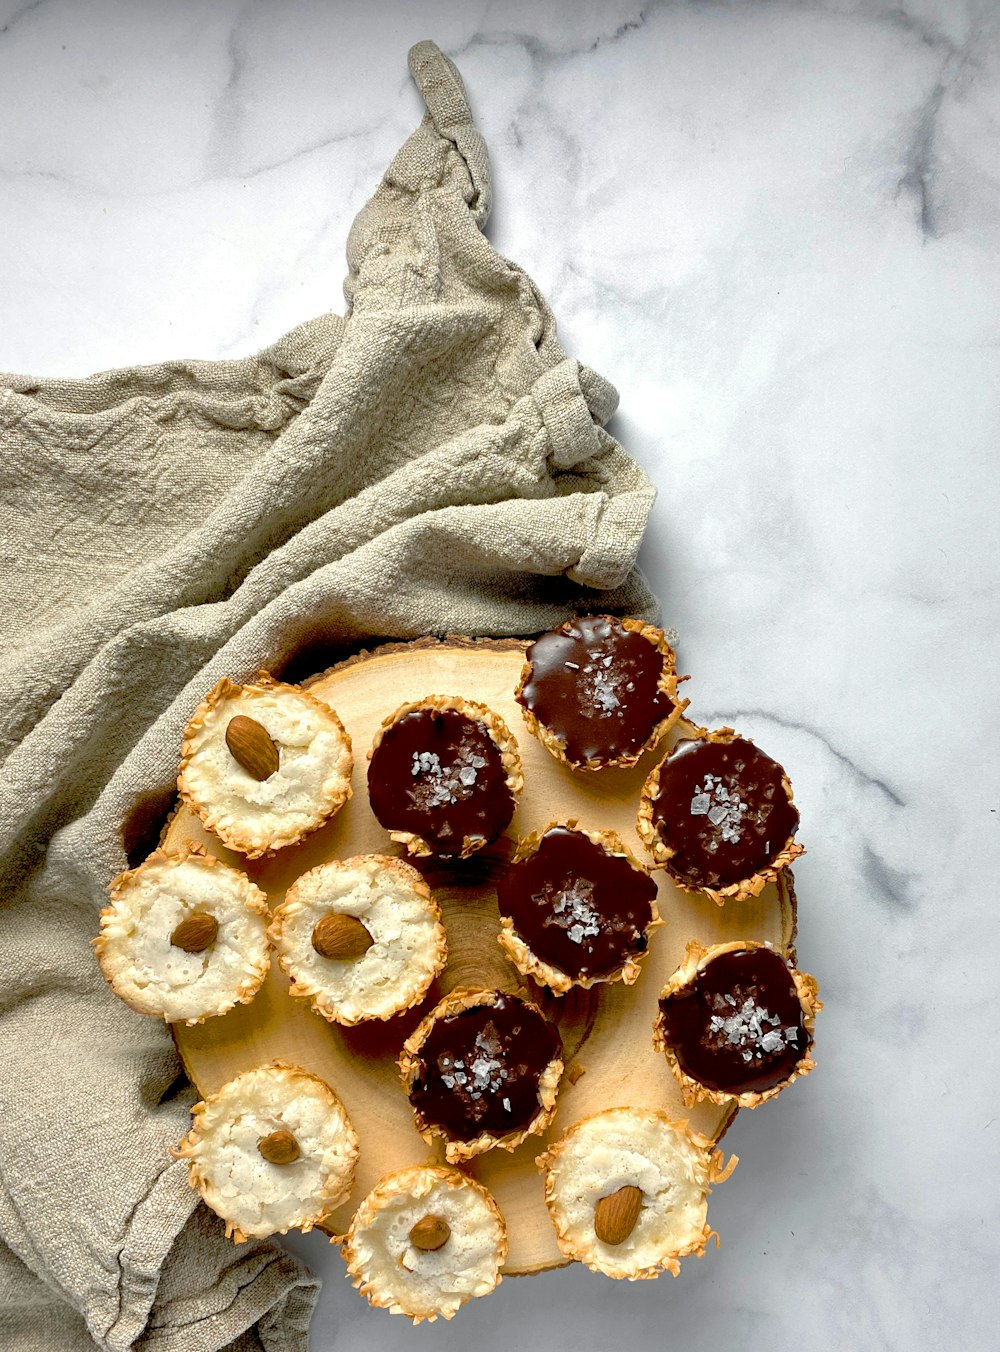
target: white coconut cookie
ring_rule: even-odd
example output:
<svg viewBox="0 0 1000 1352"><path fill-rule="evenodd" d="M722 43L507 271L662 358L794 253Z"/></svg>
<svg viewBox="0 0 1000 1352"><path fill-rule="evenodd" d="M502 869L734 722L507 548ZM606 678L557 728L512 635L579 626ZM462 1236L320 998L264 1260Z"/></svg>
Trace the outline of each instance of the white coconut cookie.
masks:
<svg viewBox="0 0 1000 1352"><path fill-rule="evenodd" d="M366 855L319 865L296 880L275 912L269 934L283 969L291 980L290 994L311 1000L312 1008L332 1022L349 1025L368 1019L385 1019L419 1002L445 963L447 947L439 909L421 875L403 860L379 855Z"/></svg>
<svg viewBox="0 0 1000 1352"><path fill-rule="evenodd" d="M266 933L268 910L265 896L245 875L195 847L176 853L157 851L136 869L123 873L111 883L110 904L101 912L101 934L93 941L102 972L116 994L138 1012L193 1024L252 1000L268 972L270 957Z"/></svg>
<svg viewBox="0 0 1000 1352"><path fill-rule="evenodd" d="M545 1174L545 1198L563 1254L613 1278L637 1279L657 1277L664 1269L677 1276L680 1259L691 1254L701 1257L712 1232L707 1224L707 1196L712 1185L727 1178L738 1163L734 1156L724 1168L721 1154L710 1141L656 1110L616 1107L576 1122L538 1161Z"/></svg>
<svg viewBox="0 0 1000 1352"><path fill-rule="evenodd" d="M350 739L335 711L298 686L279 683L262 672L255 684L242 686L223 678L201 703L185 730L178 786L182 798L227 846L253 859L291 845L332 817L350 796L353 761Z"/></svg>
<svg viewBox="0 0 1000 1352"><path fill-rule="evenodd" d="M192 1109L193 1127L174 1153L188 1162L190 1184L226 1223L226 1233L238 1243L249 1237L264 1237L296 1228L307 1231L348 1197L358 1154L358 1139L346 1112L335 1093L315 1075L277 1061L240 1074Z"/></svg>
<svg viewBox="0 0 1000 1352"><path fill-rule="evenodd" d="M494 1200L482 1185L453 1168L430 1164L404 1169L383 1178L359 1207L342 1247L350 1278L372 1305L409 1316L415 1323L440 1317L450 1319L468 1299L489 1293L501 1280L500 1271L507 1254L507 1226Z"/></svg>

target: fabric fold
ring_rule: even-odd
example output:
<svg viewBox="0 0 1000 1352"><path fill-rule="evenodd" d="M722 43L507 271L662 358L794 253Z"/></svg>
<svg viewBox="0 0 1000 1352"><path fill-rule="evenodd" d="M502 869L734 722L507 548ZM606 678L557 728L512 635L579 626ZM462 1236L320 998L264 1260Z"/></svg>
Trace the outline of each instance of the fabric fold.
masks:
<svg viewBox="0 0 1000 1352"><path fill-rule="evenodd" d="M213 1352L227 1346L303 1352L317 1285L303 1265L277 1243L229 1244L167 1151L186 1130L194 1092L185 1084L168 1030L122 1006L104 985L89 947L109 878L150 849L172 799L182 727L203 693L223 674L240 680L264 667L301 676L365 644L432 633L533 634L579 610L606 609L655 618L656 603L634 564L654 490L605 427L618 401L612 385L562 351L550 309L527 274L495 251L482 233L491 200L489 160L457 70L432 43L417 44L409 63L428 110L349 232L346 316L319 315L256 355L235 361L173 361L69 380L0 377L0 475L7 643L0 659L0 883L0 1345L44 1352L93 1346Z"/></svg>

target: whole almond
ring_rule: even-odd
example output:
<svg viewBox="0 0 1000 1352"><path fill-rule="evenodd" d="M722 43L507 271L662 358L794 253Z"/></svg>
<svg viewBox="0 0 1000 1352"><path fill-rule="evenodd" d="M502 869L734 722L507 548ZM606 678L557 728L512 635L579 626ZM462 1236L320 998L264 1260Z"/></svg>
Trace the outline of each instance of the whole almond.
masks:
<svg viewBox="0 0 1000 1352"><path fill-rule="evenodd" d="M421 1251L430 1252L440 1249L450 1238L451 1230L444 1218L436 1215L427 1215L413 1225L409 1232L409 1238L412 1245Z"/></svg>
<svg viewBox="0 0 1000 1352"><path fill-rule="evenodd" d="M623 1243L633 1231L641 1211L643 1194L638 1187L627 1185L610 1194L601 1198L595 1207L594 1226L597 1238L607 1244L614 1246Z"/></svg>
<svg viewBox="0 0 1000 1352"><path fill-rule="evenodd" d="M373 939L363 923L354 916L331 912L321 918L314 927L312 934L312 944L315 951L324 958L342 961L356 959L365 953L372 945Z"/></svg>
<svg viewBox="0 0 1000 1352"><path fill-rule="evenodd" d="M278 1165L290 1164L300 1157L300 1149L297 1141L293 1134L285 1129L279 1129L259 1139L258 1144L259 1153L269 1162Z"/></svg>
<svg viewBox="0 0 1000 1352"><path fill-rule="evenodd" d="M171 934L171 944L189 953L199 953L208 948L217 937L219 926L215 917L205 912L193 912L180 921Z"/></svg>
<svg viewBox="0 0 1000 1352"><path fill-rule="evenodd" d="M265 781L279 769L279 755L278 748L264 727L258 721L243 715L236 715L229 721L225 735L226 744L234 758L248 774L259 781Z"/></svg>

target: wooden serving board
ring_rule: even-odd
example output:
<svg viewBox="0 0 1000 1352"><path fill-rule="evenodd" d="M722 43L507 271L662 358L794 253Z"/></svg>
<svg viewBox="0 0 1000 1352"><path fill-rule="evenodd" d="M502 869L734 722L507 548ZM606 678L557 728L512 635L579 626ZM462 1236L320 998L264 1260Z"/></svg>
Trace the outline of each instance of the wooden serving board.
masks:
<svg viewBox="0 0 1000 1352"><path fill-rule="evenodd" d="M342 664L305 684L337 710L352 739L355 756L353 796L330 825L270 859L250 861L227 850L183 807L167 828L164 844L171 848L194 841L250 875L276 906L293 880L318 863L362 853L400 853L369 810L366 755L381 721L401 704L433 693L464 696L484 703L502 716L518 741L524 765L525 790L507 837L464 863L416 862L441 904L449 945L448 965L420 1008L388 1021L348 1028L332 1025L288 994L288 981L275 963L255 1001L195 1027L173 1026L174 1037L191 1080L204 1097L244 1070L276 1058L301 1066L327 1081L345 1103L362 1145L354 1189L348 1203L329 1215L323 1228L343 1234L358 1203L385 1173L439 1156L420 1138L398 1076L395 1059L415 1023L440 996L460 984L523 990L527 985L499 949L495 880L509 855L514 837L574 818L586 829L615 829L640 860L650 861L634 829L640 789L661 748L632 769L581 776L560 763L527 731L514 697L525 645L513 641L447 639L390 645ZM754 900L718 908L710 899L685 893L658 870L659 908L667 924L654 932L640 979L630 988L619 983L557 997L532 985L529 992L560 1025L567 1069L549 1134L531 1139L512 1153L496 1149L472 1161L467 1169L493 1192L510 1228L507 1273L533 1273L562 1264L534 1161L546 1143L582 1117L615 1105L659 1107L709 1136L719 1138L734 1115L709 1103L685 1110L676 1083L650 1041L658 994L693 937L706 944L744 938L767 940L790 953L795 931L795 904L791 878Z"/></svg>

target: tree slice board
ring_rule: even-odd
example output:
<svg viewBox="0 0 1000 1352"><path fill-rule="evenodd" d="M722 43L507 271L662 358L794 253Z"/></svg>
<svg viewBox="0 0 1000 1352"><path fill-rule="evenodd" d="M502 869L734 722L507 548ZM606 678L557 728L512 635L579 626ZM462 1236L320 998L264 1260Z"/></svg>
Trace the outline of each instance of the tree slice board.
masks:
<svg viewBox="0 0 1000 1352"><path fill-rule="evenodd" d="M436 891L450 946L447 966L421 1007L391 1020L348 1028L332 1025L288 994L288 982L276 962L255 1001L195 1027L172 1027L187 1073L203 1097L252 1066L277 1058L305 1068L328 1082L340 1096L359 1134L361 1152L352 1196L323 1223L330 1234L343 1234L361 1200L383 1175L404 1166L441 1158L419 1136L397 1072L396 1057L415 1023L441 995L461 984L524 990L526 984L499 948L495 881L517 836L572 818L588 829L615 829L640 860L650 861L634 829L641 785L666 743L633 768L582 775L559 763L527 730L514 697L525 645L513 640L446 639L389 645L354 658L304 684L336 710L352 738L355 756L352 798L328 826L271 858L251 862L225 849L186 807L177 812L164 837L167 848L195 842L249 874L276 906L293 880L318 863L362 853L402 853L374 818L367 799L367 754L381 721L403 703L432 694L459 695L484 703L501 715L518 741L524 765L524 795L506 837L462 864L413 861ZM718 908L710 899L680 889L658 870L658 904L666 925L654 931L641 976L632 988L616 983L557 997L532 985L529 992L560 1025L567 1067L552 1128L511 1153L496 1149L470 1162L467 1170L492 1191L509 1225L508 1274L537 1272L562 1264L534 1158L567 1127L587 1115L618 1104L659 1108L717 1140L734 1114L709 1103L687 1110L664 1058L652 1048L651 1033L659 991L681 960L690 938L707 944L745 938L766 940L790 954L795 932L795 901L791 876L753 900Z"/></svg>

